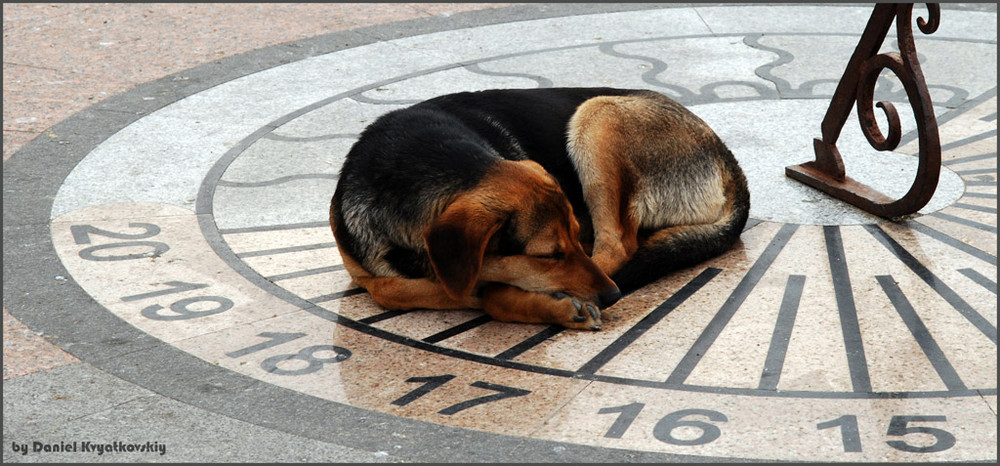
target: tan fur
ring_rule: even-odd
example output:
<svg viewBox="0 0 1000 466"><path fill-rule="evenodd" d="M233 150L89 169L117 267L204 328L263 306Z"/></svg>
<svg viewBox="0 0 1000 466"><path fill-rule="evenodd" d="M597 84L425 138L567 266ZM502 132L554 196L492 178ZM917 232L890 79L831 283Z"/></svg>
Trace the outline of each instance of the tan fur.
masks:
<svg viewBox="0 0 1000 466"><path fill-rule="evenodd" d="M568 136L568 151L583 185L585 199L593 217L595 236L593 258L607 274L613 274L639 247L637 235L639 229L655 230L673 225L705 224L714 222L721 217L726 201L722 167L700 174L680 173L686 166L686 155L699 149L713 135L704 123L687 113L676 103L657 94L651 93L641 96L605 96L589 99L579 106L569 123ZM678 173L655 173L665 166L677 167Z"/></svg>

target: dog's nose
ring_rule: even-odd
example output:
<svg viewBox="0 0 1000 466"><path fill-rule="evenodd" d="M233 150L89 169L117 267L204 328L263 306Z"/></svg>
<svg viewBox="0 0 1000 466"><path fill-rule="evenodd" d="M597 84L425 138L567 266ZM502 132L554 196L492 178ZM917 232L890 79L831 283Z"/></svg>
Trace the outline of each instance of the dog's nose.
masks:
<svg viewBox="0 0 1000 466"><path fill-rule="evenodd" d="M598 303L600 308L603 309L609 307L617 302L621 298L622 294L617 286L615 286L599 293L598 298Z"/></svg>

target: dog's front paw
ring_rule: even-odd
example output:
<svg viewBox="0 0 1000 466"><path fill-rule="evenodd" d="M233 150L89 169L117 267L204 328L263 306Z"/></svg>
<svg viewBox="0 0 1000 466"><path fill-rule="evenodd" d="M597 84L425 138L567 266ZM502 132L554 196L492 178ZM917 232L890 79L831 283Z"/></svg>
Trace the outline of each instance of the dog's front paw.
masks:
<svg viewBox="0 0 1000 466"><path fill-rule="evenodd" d="M601 316L599 308L593 303L582 301L577 298L562 292L557 292L550 295L556 302L557 308L554 314L557 318L559 324L568 328L588 330L600 330L602 326Z"/></svg>
<svg viewBox="0 0 1000 466"><path fill-rule="evenodd" d="M602 325L599 307L595 304L561 292L554 293L532 292L505 284L493 283L481 288L483 309L493 318L502 322L512 322L558 324L568 328L587 330L600 330Z"/></svg>

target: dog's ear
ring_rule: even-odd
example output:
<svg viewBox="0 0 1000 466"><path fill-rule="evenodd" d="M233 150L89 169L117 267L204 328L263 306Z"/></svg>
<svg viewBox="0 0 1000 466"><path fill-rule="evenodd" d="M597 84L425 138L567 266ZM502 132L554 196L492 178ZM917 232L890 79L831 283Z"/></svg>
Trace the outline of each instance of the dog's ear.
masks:
<svg viewBox="0 0 1000 466"><path fill-rule="evenodd" d="M425 243L432 266L446 293L453 299L462 300L471 294L477 282L487 246L491 238L503 224L502 216L490 212L483 208L482 204L466 198L459 198L448 207L424 232Z"/></svg>

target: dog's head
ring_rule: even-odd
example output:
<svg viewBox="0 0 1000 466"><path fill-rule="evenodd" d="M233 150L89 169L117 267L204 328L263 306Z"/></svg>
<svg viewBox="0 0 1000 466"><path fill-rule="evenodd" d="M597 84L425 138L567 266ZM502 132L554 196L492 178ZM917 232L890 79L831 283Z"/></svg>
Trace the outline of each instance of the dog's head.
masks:
<svg viewBox="0 0 1000 466"><path fill-rule="evenodd" d="M614 283L586 254L579 240L580 225L573 214L571 205L554 178L539 165L531 161L504 161L497 164L476 187L460 195L446 207L425 231L424 238L430 261L443 287L452 298L461 299L469 296L480 283L505 283L528 291L544 293L562 292L599 304L602 308L612 304L620 295Z"/></svg>

